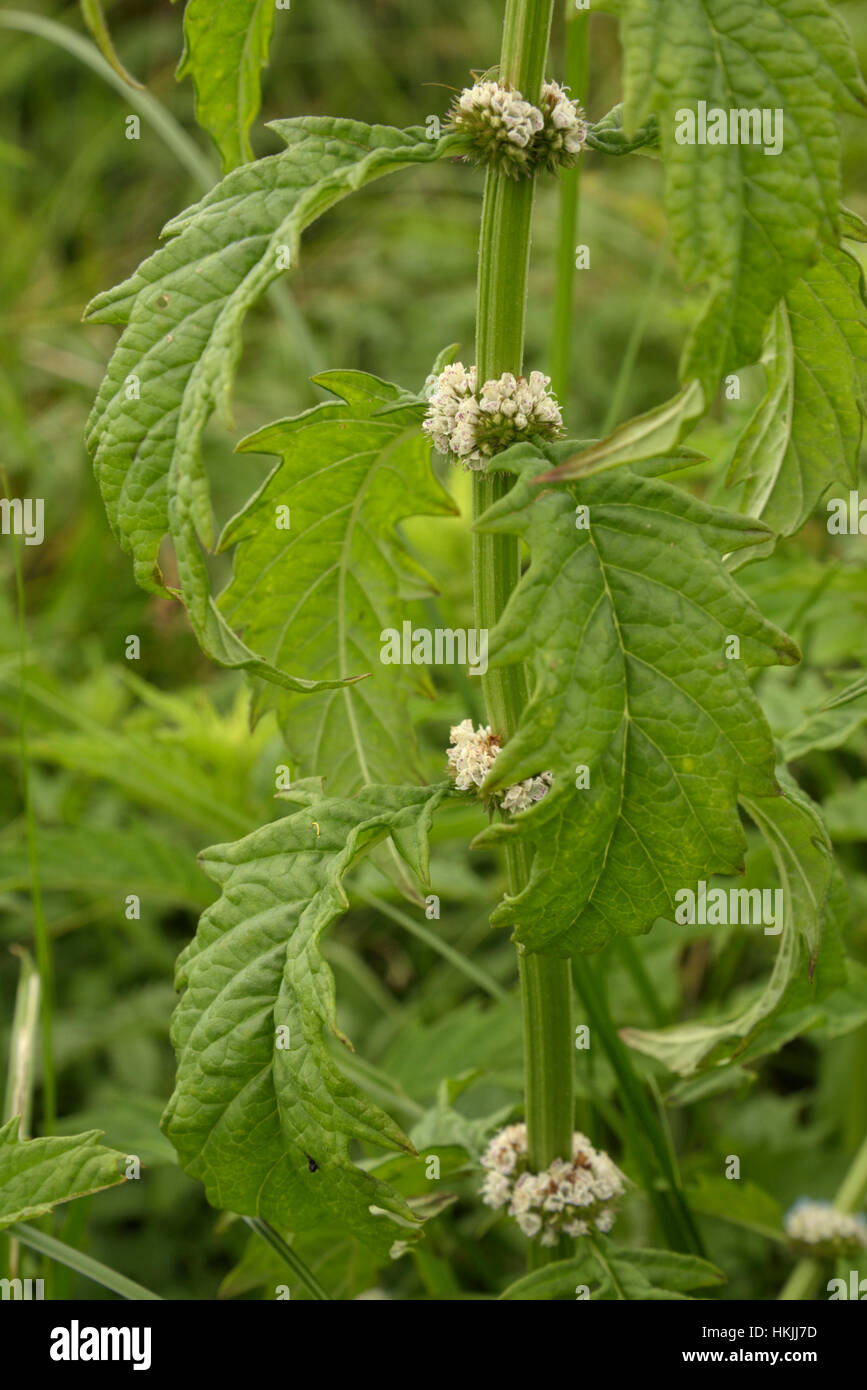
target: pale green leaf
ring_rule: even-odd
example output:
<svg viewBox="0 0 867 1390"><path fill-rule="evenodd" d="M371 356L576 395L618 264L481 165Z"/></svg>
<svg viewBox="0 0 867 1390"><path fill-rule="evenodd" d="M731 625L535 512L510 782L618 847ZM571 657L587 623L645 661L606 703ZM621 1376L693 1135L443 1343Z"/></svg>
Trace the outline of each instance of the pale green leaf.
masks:
<svg viewBox="0 0 867 1390"><path fill-rule="evenodd" d="M704 411L705 406L703 389L697 381L693 381L672 399L617 427L611 434L561 462L546 476L546 480L563 480L589 476L627 463L634 464L670 454Z"/></svg>
<svg viewBox="0 0 867 1390"><path fill-rule="evenodd" d="M517 897L507 897L493 916L494 924L510 925L529 950L595 950L615 933L638 934L671 911L676 891L712 873L734 873L741 865L746 844L737 809L737 795L771 796L776 788L772 739L747 678L747 667L796 661L798 651L785 635L765 620L726 570L721 557L767 534L758 524L714 509L668 484L620 468L566 490L540 490L534 481L546 462L523 457L515 486L478 523L481 530L516 534L528 543L532 561L488 641L491 666L531 661L534 688L517 730L501 751L483 790L493 790L550 769L555 779L546 797L522 815L490 827L478 841L526 840L535 851L529 883ZM576 504L588 508L589 527L577 526ZM589 786L575 786L579 768L589 769ZM731 637L740 639L739 657L726 656ZM507 453L496 460L497 467L513 467Z"/></svg>
<svg viewBox="0 0 867 1390"><path fill-rule="evenodd" d="M776 955L771 975L759 993L736 1015L719 1021L698 1020L657 1031L624 1029L622 1035L628 1043L681 1075L689 1075L704 1067L725 1065L734 1059L745 1060L751 1055L749 1048L786 1008L792 1013L809 1004L817 991L810 989L827 912L837 912L838 902L832 893L833 867L831 845L817 808L782 770L783 795L774 796L742 795L743 805L767 842L775 864L783 894L783 928L777 939ZM819 1020L820 1010L805 1008L803 1025ZM781 1040L800 1030L788 1020L784 1025Z"/></svg>
<svg viewBox="0 0 867 1390"><path fill-rule="evenodd" d="M708 284L708 303L684 353L682 380L701 379L710 397L721 375L758 358L769 319L778 301L807 270L820 240L836 242L839 223L840 159L839 110L860 112L866 97L850 41L841 21L826 0L755 0L629 0L623 7L622 36L625 52L625 124L628 132L641 128L653 112L657 115L665 174L665 202L678 263L687 285ZM686 128L680 113L697 111L699 102L722 112L781 111L784 143L777 154L766 153L763 143L677 143L676 130Z"/></svg>
<svg viewBox="0 0 867 1390"><path fill-rule="evenodd" d="M728 1179L724 1177L700 1174L695 1184L688 1189L688 1199L692 1210L699 1215L711 1216L740 1227L778 1243L784 1243L783 1222L783 1209L778 1201L755 1184L744 1179Z"/></svg>
<svg viewBox="0 0 867 1390"><path fill-rule="evenodd" d="M433 581L408 553L396 529L407 516L451 514L456 509L431 472L429 443L419 428L425 407L413 404L390 410L401 397L399 389L362 372L328 372L315 381L342 399L340 404L322 404L298 417L271 425L242 441L241 450L281 455L283 461L223 533L220 549L235 545L233 580L219 602L228 622L276 667L291 669L313 681L331 683L332 688L310 698L260 686L255 709L276 708L293 763L303 774L327 772L330 791L353 792L364 782L421 779L409 703L414 690L433 697L434 691L424 666L382 664L381 631L400 628L411 612L406 602L434 593ZM370 672L369 678L352 686L337 684L349 675ZM274 524L280 508L291 523L287 530Z"/></svg>
<svg viewBox="0 0 867 1390"><path fill-rule="evenodd" d="M134 892L144 901L205 907L213 898L212 890L198 868L188 848L137 821L121 829L93 824L83 827L42 827L37 838L42 887L49 891L70 890L86 894L90 898L113 895L120 905L128 893ZM0 840L0 892L26 891L30 878L25 839L22 834Z"/></svg>
<svg viewBox="0 0 867 1390"><path fill-rule="evenodd" d="M206 851L202 864L223 891L219 901L202 916L196 937L179 959L177 985L184 991L171 1028L178 1061L177 1084L163 1123L186 1171L202 1181L211 1204L267 1220L278 1229L299 1231L333 1220L385 1255L399 1231L391 1219L370 1214L371 1204L418 1229L410 1207L393 1190L349 1161L350 1140L361 1141L394 1151L413 1152L412 1144L397 1124L340 1071L327 1038L348 1043L336 1026L334 978L318 947L321 934L348 907L341 879L361 853L388 835L421 882L427 878L427 834L433 812L449 787L369 787L352 800L325 798L312 783L300 783L291 794L301 809L237 842Z"/></svg>
<svg viewBox="0 0 867 1390"><path fill-rule="evenodd" d="M310 690L311 683L275 668L250 651L228 627L212 600L202 547L212 544L213 520L200 447L203 428L215 408L228 424L231 382L241 349L241 328L244 316L275 278L297 263L301 232L330 207L362 185L406 166L434 161L461 144L458 135L427 141L423 130L400 130L323 117L272 122L288 149L232 172L198 203L169 223L163 232L167 242L124 283L96 298L87 309L89 320L125 326L90 416L87 439L110 522L124 549L133 556L136 578L145 588L166 594L158 566L158 550L164 535L171 534L180 576L180 591L203 649L222 665L247 668L287 689Z"/></svg>
<svg viewBox="0 0 867 1390"><path fill-rule="evenodd" d="M725 1275L710 1263L697 1257L674 1252L625 1249L606 1241L584 1250L573 1258L554 1262L523 1277L508 1287L500 1296L501 1300L530 1300L578 1299L578 1290L585 1285L589 1292L589 1301L661 1301L682 1299L694 1290L725 1283Z"/></svg>
<svg viewBox="0 0 867 1390"><path fill-rule="evenodd" d="M197 123L210 134L221 155L224 173L254 158L249 139L250 127L258 112L261 98L261 69L267 63L276 10L274 0L221 0L216 6L212 0L188 0L184 12L184 50L176 75L180 79L189 75L194 82Z"/></svg>
<svg viewBox="0 0 867 1390"><path fill-rule="evenodd" d="M640 151L657 153L659 141L658 123L655 116L651 115L644 126L635 131L631 136L626 133L623 126L623 103L619 103L598 121L588 125L586 135L586 146L599 152L614 156L619 156Z"/></svg>
<svg viewBox="0 0 867 1390"><path fill-rule="evenodd" d="M0 1128L0 1229L18 1221L28 1221L49 1212L57 1205L124 1182L125 1154L99 1145L100 1132L96 1131L65 1137L44 1137L28 1140L19 1139L19 1119L15 1116Z"/></svg>
<svg viewBox="0 0 867 1390"><path fill-rule="evenodd" d="M767 379L767 392L738 442L728 478L729 484L746 483L741 508L784 536L801 528L828 487L835 482L849 488L856 488L864 415L867 410L867 311L861 267L847 252L825 245L819 259L789 291L775 312L762 357Z"/></svg>

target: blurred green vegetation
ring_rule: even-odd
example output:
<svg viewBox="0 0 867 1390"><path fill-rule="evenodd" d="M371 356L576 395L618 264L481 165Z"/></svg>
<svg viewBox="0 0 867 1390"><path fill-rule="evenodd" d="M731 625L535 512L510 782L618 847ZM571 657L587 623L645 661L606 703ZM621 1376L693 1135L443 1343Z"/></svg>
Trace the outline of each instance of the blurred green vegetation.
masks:
<svg viewBox="0 0 867 1390"><path fill-rule="evenodd" d="M129 273L153 249L161 226L201 190L146 121L138 141L124 135L131 104L61 48L33 35L5 30L0 51L0 449L13 495L46 498L46 543L24 550L28 658L21 678L10 539L0 548L0 998L6 1044L18 967L9 944L32 944L19 741L22 688L46 912L55 947L60 1130L105 1129L108 1142L143 1159L144 1178L59 1211L54 1233L169 1298L269 1297L281 1265L239 1222L217 1215L177 1166L157 1122L172 1085L172 964L212 891L194 862L202 846L239 836L280 811L271 797L281 738L269 719L249 731L244 684L204 662L179 607L141 593L107 524L81 439L115 332L79 322L87 300ZM257 487L272 461L231 452L241 435L322 398L308 376L327 367L357 367L417 388L443 345L457 341L471 362L481 175L445 164L387 179L342 204L309 231L278 316L267 302L250 319L236 394L236 434L210 426L206 456L220 523ZM400 1084L400 1119L417 1119L434 1101L440 1079L474 1074L460 1101L470 1116L516 1105L522 1088L519 1018L514 1002L490 998L454 966L359 898L330 943L343 1024L379 1086L386 1071ZM279 148L263 120L312 112L405 126L444 112L453 91L496 60L502 6L489 0L442 0L433 8L406 0L322 0L278 14L261 118L251 136L258 155ZM824 1024L744 1070L733 1068L694 1103L661 1072L653 1085L674 1091L668 1117L685 1179L720 1176L728 1152L785 1208L799 1195L831 1196L867 1126L867 1022L841 1036ZM591 268L576 275L573 366L565 408L571 435L596 436L608 413L636 317L647 320L635 361L622 380L622 419L673 394L680 346L693 308L667 255L658 162L586 155L579 240L591 248ZM867 664L867 565L863 537L829 539L821 513L801 535L740 576L767 615L791 632L806 654L801 670L764 673L759 686L777 736L792 736L829 693ZM600 961L616 1023L654 1026L653 1000L666 1018L682 1018L768 971L774 944L732 929L690 935L662 923L637 946L649 991L613 948ZM832 727L803 737L794 767L805 788L825 805L851 895L848 948L867 962L867 700L841 708ZM519 1240L471 1199L433 1226L423 1253L396 1263L384 1280L392 1297L447 1297L452 1277L467 1291L497 1290L521 1269ZM485 905L498 869L488 857L457 854L448 833L468 839L477 821L464 811L434 844L434 886L445 906L436 930L508 990L514 979L513 947L487 927ZM217 157L192 122L192 87L173 78L181 46L181 8L135 1L106 10L122 61L189 132L216 176ZM758 1236L707 1220L708 1253L730 1276L724 1297L773 1298L790 1258ZM718 404L693 441L710 460L683 476L695 490L733 507L723 481L738 432L761 394L761 371L745 372L743 400ZM537 203L530 293L528 367L547 364L558 190L546 181ZM470 623L469 549L465 523L410 526L409 539L450 596L449 623ZM576 1063L584 1126L631 1165L614 1076L604 1056ZM334 1296L355 1296L375 1281L365 1255L333 1231L296 1242ZM596 119L619 99L619 52L614 19L593 14L588 112ZM438 705L419 703L431 772L439 770L447 723L468 714L473 685L443 673ZM845 200L867 216L865 134L846 120ZM623 1221L624 1234L653 1243L652 1212L639 1198ZM90 1298L103 1291L57 1267L52 1292ZM867 65L867 11L847 3L841 7ZM41 5L34 10L83 33L77 5ZM393 900L391 885L371 867L359 886ZM125 919L126 894L141 895L141 920ZM466 477L447 480L467 515ZM141 637L141 660L125 660L127 635ZM464 1178L454 1185L462 1200L475 1186Z"/></svg>

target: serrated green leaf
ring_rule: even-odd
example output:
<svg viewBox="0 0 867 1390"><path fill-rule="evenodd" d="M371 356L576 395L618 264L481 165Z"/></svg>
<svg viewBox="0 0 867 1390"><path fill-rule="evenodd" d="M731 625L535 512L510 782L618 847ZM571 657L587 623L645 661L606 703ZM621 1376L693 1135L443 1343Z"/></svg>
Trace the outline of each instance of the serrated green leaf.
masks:
<svg viewBox="0 0 867 1390"><path fill-rule="evenodd" d="M315 379L343 403L320 405L296 418L270 425L241 442L241 450L281 455L282 462L224 532L219 548L235 547L233 580L219 601L228 622L275 665L333 687L312 698L261 687L256 698L257 711L275 707L294 763L304 774L327 772L330 791L351 794L364 782L421 779L409 703L412 692L435 693L424 667L382 664L380 634L386 628L398 629L409 614L406 603L434 593L433 581L404 548L396 528L405 517L453 514L456 509L432 473L429 444L419 428L425 407L413 404L383 413L383 407L400 400L400 389L362 372L328 372ZM278 529L274 520L279 507L289 508L290 529ZM369 679L352 686L340 684L347 675L370 673Z"/></svg>
<svg viewBox="0 0 867 1390"><path fill-rule="evenodd" d="M753 1042L786 1007L793 1008L794 987L800 985L805 998L796 1002L809 1004L810 988L827 911L837 912L838 900L830 896L833 882L833 864L831 844L817 808L784 771L780 770L783 795L767 797L742 795L743 805L769 845L783 893L784 919L772 973L762 989L737 1016L713 1023L700 1020L657 1031L623 1029L624 1041L684 1076L710 1066L721 1066L735 1059L747 1060ZM819 1011L812 1010L812 1022L819 1018ZM786 1036L793 1036L793 1031L787 1023Z"/></svg>
<svg viewBox="0 0 867 1390"><path fill-rule="evenodd" d="M784 634L767 622L731 578L721 557L757 540L756 524L709 507L668 484L619 469L569 489L542 491L534 481L545 466L543 457L514 465L520 476L510 492L479 520L481 530L519 535L530 547L531 563L489 639L489 665L532 662L534 688L517 730L501 750L483 790L504 787L547 769L555 774L550 792L529 811L484 831L477 844L524 838L535 850L529 884L517 897L504 899L492 922L514 927L516 938L531 950L566 952L596 949L616 933L638 934L671 911L675 892L709 874L736 872L747 846L737 810L737 794L772 795L775 790L773 741L745 674L745 667L797 661L798 651ZM740 658L727 660L726 642L733 635L740 640ZM577 526L576 504L589 508L589 527ZM589 786L576 787L576 771L589 768ZM495 460L498 467L511 467L508 453Z"/></svg>
<svg viewBox="0 0 867 1390"><path fill-rule="evenodd" d="M19 1117L14 1117L0 1128L0 1230L18 1221L27 1221L50 1212L56 1205L124 1182L125 1154L99 1145L100 1130L67 1137L44 1137L28 1140L19 1139Z"/></svg>
<svg viewBox="0 0 867 1390"><path fill-rule="evenodd" d="M790 535L802 526L823 494L834 481L856 488L864 417L867 412L867 311L861 267L847 252L825 245L817 263L793 286L775 311L762 358L767 378L767 392L737 444L728 479L729 484L746 483L741 509L767 523L777 534Z"/></svg>
<svg viewBox="0 0 867 1390"><path fill-rule="evenodd" d="M427 879L427 835L432 816L449 787L369 787L352 800L325 798L313 783L300 783L290 794L301 809L234 844L214 847L203 855L203 866L222 889L221 899L202 916L196 936L179 958L177 984L184 992L171 1026L178 1062L177 1083L162 1124L187 1172L203 1181L210 1203L242 1214L260 1216L281 1230L302 1230L333 1220L385 1256L397 1232L392 1220L370 1214L371 1204L418 1228L410 1208L392 1189L354 1165L348 1156L351 1139L396 1151L414 1151L401 1128L340 1072L333 1058L327 1036L349 1043L336 1028L334 978L318 947L321 934L348 907L341 879L360 855L388 835L420 881Z"/></svg>
<svg viewBox="0 0 867 1390"><path fill-rule="evenodd" d="M224 173L253 159L248 132L259 110L261 97L261 69L267 63L275 15L275 0L221 0L217 6L210 0L188 0L184 12L184 50L176 74L178 79L191 75L195 87L197 123L211 135L221 155Z"/></svg>
<svg viewBox="0 0 867 1390"><path fill-rule="evenodd" d="M658 123L655 116L651 115L645 124L631 135L627 135L623 125L623 104L619 103L597 122L588 125L586 135L586 143L588 147L611 156L621 156L643 150L649 153L658 151L659 137Z"/></svg>
<svg viewBox="0 0 867 1390"><path fill-rule="evenodd" d="M240 351L243 315L288 264L296 264L302 230L330 207L362 185L401 168L441 158L462 142L457 135L430 142L421 129L404 131L321 116L272 122L288 149L230 173L207 196L165 226L166 243L125 282L96 298L87 309L88 320L125 326L90 416L87 439L110 522L124 549L133 556L137 581L146 589L166 594L157 562L162 537L171 534L180 576L180 592L202 648L221 665L248 669L287 689L309 690L308 682L273 667L251 652L230 629L212 601L202 548L212 544L213 521L200 448L202 430L215 408L228 423L230 388Z"/></svg>
<svg viewBox="0 0 867 1390"><path fill-rule="evenodd" d="M807 5L797 0L628 0L621 25L625 56L625 124L628 132L637 130L656 112L665 172L665 198L676 258L687 285L709 284L708 305L683 354L682 380L701 379L710 398L721 375L758 358L768 322L777 302L803 274L814 257L818 240L836 241L839 224L840 148L837 112L862 110L866 93L844 25L825 0ZM777 154L766 154L763 143L677 143L678 112L697 111L700 100L709 110L783 112L783 145Z"/></svg>
<svg viewBox="0 0 867 1390"><path fill-rule="evenodd" d="M725 1283L725 1275L710 1263L697 1257L674 1252L627 1249L606 1242L571 1259L557 1261L531 1273L512 1284L500 1296L500 1300L524 1300L531 1301L574 1298L580 1285L588 1288L590 1301L627 1300L653 1301L680 1300L693 1290Z"/></svg>

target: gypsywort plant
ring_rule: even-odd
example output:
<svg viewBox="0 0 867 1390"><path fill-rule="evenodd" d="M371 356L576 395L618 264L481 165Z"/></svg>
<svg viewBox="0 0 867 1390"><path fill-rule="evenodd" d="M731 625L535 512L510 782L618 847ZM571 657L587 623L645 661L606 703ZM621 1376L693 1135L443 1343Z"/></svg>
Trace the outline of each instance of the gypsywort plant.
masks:
<svg viewBox="0 0 867 1390"><path fill-rule="evenodd" d="M188 0L183 70L194 77L198 118L220 148L225 176L165 227L161 245L123 284L96 296L86 317L121 329L86 436L111 525L146 590L181 601L204 653L221 666L248 672L254 713L275 712L293 773L277 780L284 815L200 856L220 892L177 964L177 1081L162 1124L186 1171L201 1180L210 1202L290 1239L315 1227L339 1228L386 1265L417 1242L450 1199L442 1173L476 1172L475 1199L527 1246L531 1272L508 1297L680 1297L724 1278L708 1262L637 1062L641 1053L683 1078L696 1078L792 1037L834 977L821 968L841 907L830 845L818 809L790 778L753 687L759 670L798 663L797 645L758 608L735 576L802 526L833 482L855 488L864 407L867 320L860 269L845 243L867 239L867 226L841 206L839 117L863 112L867 95L842 22L828 0L619 0L623 102L597 117L547 57L554 0L506 0L500 54L466 54L482 65L438 117L409 130L360 123L347 115L291 117L269 123L285 148L254 160L248 138L275 11L243 0ZM425 384L335 368L314 379L329 398L299 416L264 425L238 447L278 461L217 537L201 445L212 412L227 421L246 312L302 259L305 228L372 181L444 160L457 183L482 166L476 344L444 349ZM407 1133L388 1110L389 1086L349 1060L321 938L348 906L346 878L366 856L397 913L425 920L431 834L449 845L459 807L485 812L472 843L505 862L507 892L489 905L491 926L512 933L524 1028L524 1107L470 1120L455 1104L467 1079L445 1076L438 1108ZM546 362L525 366L523 339L536 183L561 178L566 196L589 149L612 182L626 156L660 160L671 249L696 306L682 353L680 393L595 440L564 416ZM768 983L725 1018L617 1035L592 958L605 944L704 913L700 921L757 921L773 937L776 957ZM474 631L418 627L434 588L407 538L406 522L425 517L431 534L458 511L449 489L461 468L471 473ZM615 1074L635 1139L631 1174L576 1128L574 989ZM702 456L682 442L751 363L763 364L767 391L739 439L720 506L682 486L678 471ZM439 720L440 772L433 781L419 748L419 693L437 694L429 667L451 661L469 667L465 703ZM749 836L764 839L774 870L774 910L750 919L759 889L707 889L710 877L742 872ZM620 1243L609 1233L637 1187L647 1192L663 1252ZM232 552L230 583L215 594L208 552ZM585 40L585 6L568 6L567 25ZM823 1223L798 1220L802 1246ZM846 1198L861 1201L863 1173Z"/></svg>

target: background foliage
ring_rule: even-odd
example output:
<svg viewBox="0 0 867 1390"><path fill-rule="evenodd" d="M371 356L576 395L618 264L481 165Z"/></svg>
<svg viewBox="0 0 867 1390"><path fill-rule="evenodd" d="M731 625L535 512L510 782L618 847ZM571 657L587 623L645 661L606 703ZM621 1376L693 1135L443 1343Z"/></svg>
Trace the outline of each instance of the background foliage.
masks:
<svg viewBox="0 0 867 1390"><path fill-rule="evenodd" d="M79 323L84 306L104 286L122 281L152 250L161 225L201 195L202 186L144 121L139 142L123 134L130 103L67 53L30 34L10 33L1 48L0 216L0 447L13 495L46 498L46 544L24 550L29 656L21 688L10 542L3 540L0 606L0 992L6 1049L20 961L6 947L32 944L20 751L22 694L46 913L55 950L59 1133L105 1130L105 1144L142 1157L144 1178L59 1209L53 1232L168 1298L272 1297L282 1264L237 1221L217 1217L157 1126L175 1075L168 1033L173 962L216 892L194 860L204 846L239 838L286 810L273 800L274 767L293 758L268 711L250 733L243 677L214 669L201 654L179 606L136 589L129 564L110 533L82 441L86 418L116 336L112 328ZM867 1127L867 870L867 697L824 708L867 664L867 566L863 537L828 537L823 509L768 561L740 570L739 580L767 618L792 636L805 656L799 667L762 671L756 685L787 763L822 807L847 889L835 922L856 964L847 984L826 952L829 988L797 1040L779 1017L750 1053L696 1079L680 1078L637 1050L629 1053L650 1105L661 1105L681 1174L698 1213L709 1258L728 1273L725 1298L774 1297L792 1262L779 1239L781 1214L798 1196L831 1197ZM454 855L484 824L478 813L450 808L433 833L432 884L444 906L426 939L373 861L348 884L352 907L322 946L337 976L340 1025L357 1046L352 1078L419 1143L453 1144L455 1205L431 1226L426 1240L379 1278L365 1249L338 1227L299 1234L295 1244L335 1298L379 1288L400 1299L499 1292L522 1271L522 1240L478 1204L463 1153L478 1151L485 1117L508 1114L521 1097L521 1044L512 945L486 923L497 864L486 850ZM333 367L357 368L417 390L444 343L472 341L481 176L443 162L364 189L306 232L300 269L248 318L231 436L214 420L204 438L218 521L225 524L264 478L275 460L231 449L244 435L328 397L310 378ZM574 365L565 407L571 433L588 438L674 394L686 324L696 310L666 249L661 167L649 158L611 161L588 153L582 179L582 240L591 247L592 268L577 275ZM486 0L444 0L432 11L406 0L377 0L362 7L322 0L277 16L270 65L263 73L263 119L329 113L404 127L421 124L497 52L500 9ZM732 928L685 928L661 922L628 953L613 942L587 965L614 1027L646 1030L732 1011L768 975L776 941ZM174 80L184 23L180 9L137 3L107 9L122 61L188 129L215 179L221 161L193 124L194 86ZM750 481L735 444L766 393L760 367L744 372L742 400L718 403L691 442L713 460L680 474L698 499L733 506L728 467ZM622 1101L623 1081L597 1047L575 1056L582 1127L637 1179L646 1160ZM472 623L467 527L459 518L404 524L406 555L449 596L449 625ZM429 780L439 780L447 724L480 710L475 686L452 668L436 673L437 703L424 691L406 692L421 735L418 756ZM547 365L557 196L550 181L539 190L531 277L528 366ZM622 94L614 19L593 15L589 114L598 119ZM844 201L866 217L864 131L844 117ZM617 1231L643 1245L658 1244L653 1206L638 1193ZM721 1219L732 1191L719 1177L728 1153L741 1155L740 1226ZM97 1287L57 1265L55 1292L100 1297ZM867 17L847 3L840 7L867 66ZM416 1193L398 1155L378 1171L409 1196ZM257 156L280 148L259 120L248 135ZM40 6L40 11L82 31L77 6ZM466 478L454 472L447 483L467 516ZM141 920L125 920L124 896L141 895ZM141 661L124 660L127 634L141 636ZM226 557L215 558L215 579L229 579ZM243 120L227 137L244 148ZM762 882L759 848L750 869Z"/></svg>

